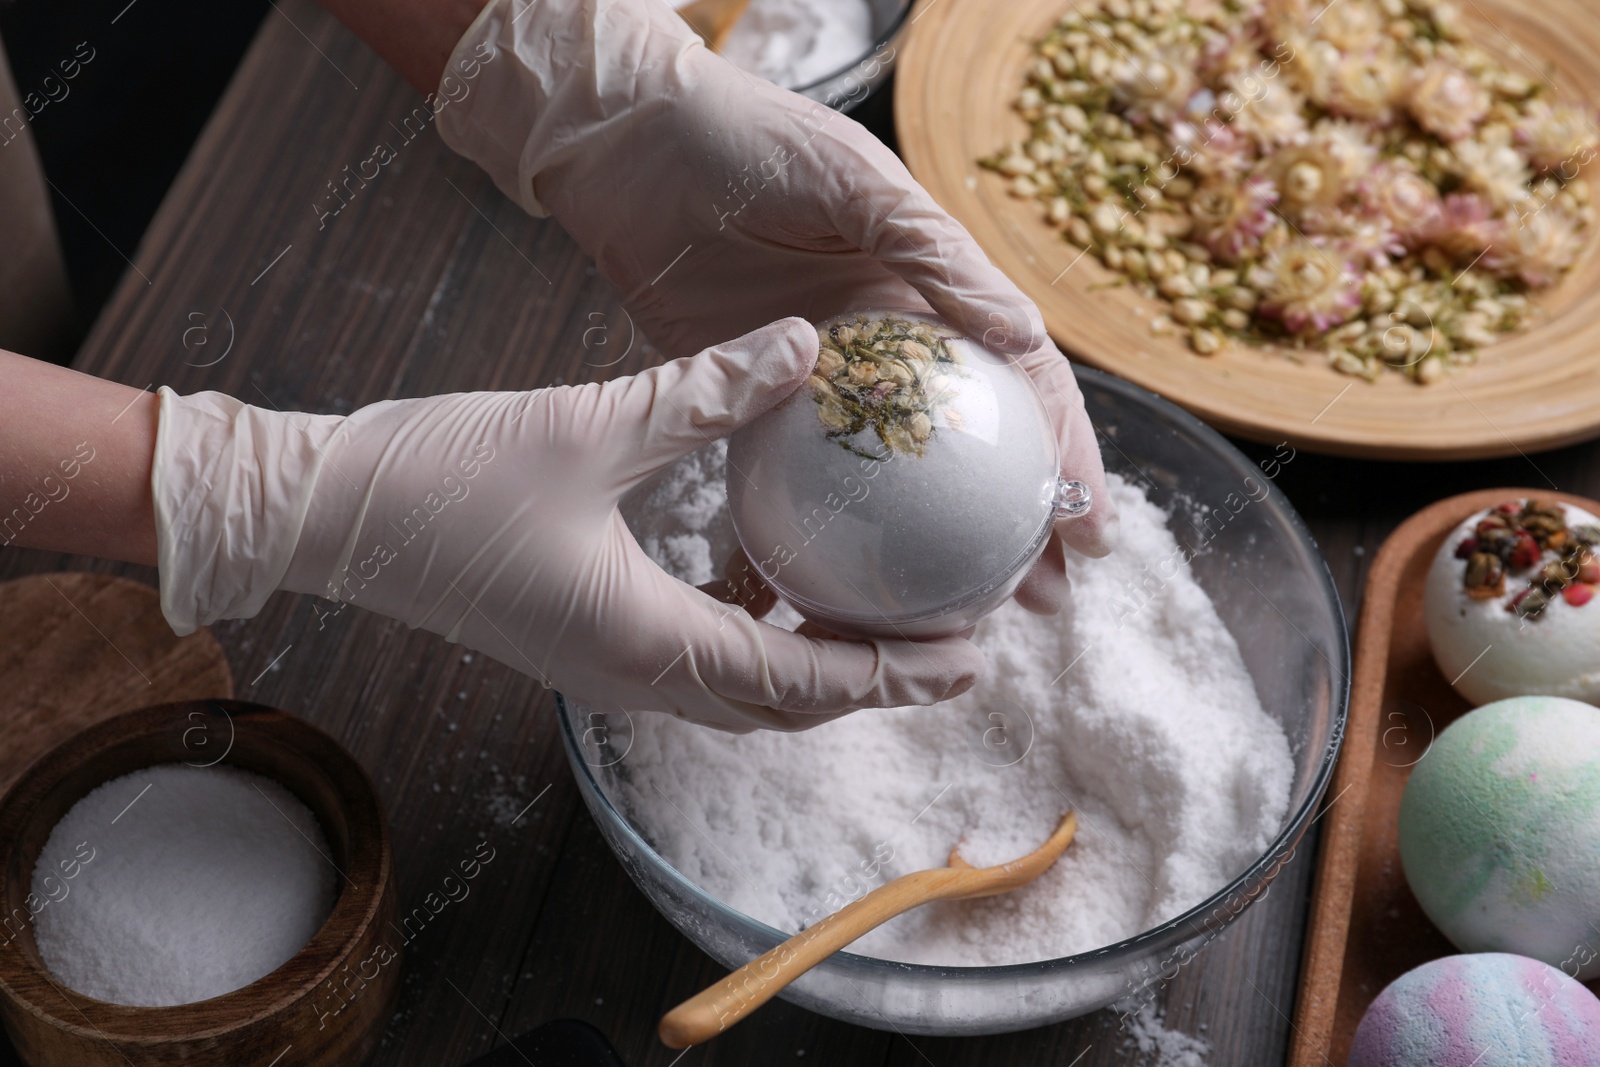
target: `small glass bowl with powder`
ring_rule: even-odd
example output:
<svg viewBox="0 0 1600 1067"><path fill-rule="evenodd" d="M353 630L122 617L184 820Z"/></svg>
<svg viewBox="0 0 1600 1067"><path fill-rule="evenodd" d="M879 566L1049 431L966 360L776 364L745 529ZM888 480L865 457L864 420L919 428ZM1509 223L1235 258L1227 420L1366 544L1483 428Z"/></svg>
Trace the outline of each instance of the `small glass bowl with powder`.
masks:
<svg viewBox="0 0 1600 1067"><path fill-rule="evenodd" d="M908 16L911 0L751 0L748 9L734 25L722 49L723 56L743 70L835 108L849 111L887 78L893 67L895 51L892 44Z"/></svg>

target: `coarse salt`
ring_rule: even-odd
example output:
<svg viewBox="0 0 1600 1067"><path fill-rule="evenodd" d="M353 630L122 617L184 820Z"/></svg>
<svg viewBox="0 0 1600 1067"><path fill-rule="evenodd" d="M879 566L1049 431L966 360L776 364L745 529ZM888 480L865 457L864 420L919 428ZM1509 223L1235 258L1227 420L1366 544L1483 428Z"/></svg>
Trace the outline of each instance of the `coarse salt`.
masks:
<svg viewBox="0 0 1600 1067"><path fill-rule="evenodd" d="M83 994L122 1005L161 1006L190 1003L226 994L267 975L302 949L330 913L337 888L323 833L311 811L283 785L259 775L227 766L199 767L176 763L153 766L106 782L75 803L52 830L33 872L32 891L43 904L34 919L36 943L45 965L58 981Z"/></svg>
<svg viewBox="0 0 1600 1067"><path fill-rule="evenodd" d="M1067 553L1073 596L1061 615L1043 618L1009 603L979 624L974 640L987 654L987 672L970 692L936 707L861 711L803 733L722 734L662 715L635 714L633 746L618 767L614 799L669 862L717 899L780 930L796 931L899 874L944 865L953 845L974 865L1006 862L1039 846L1068 806L1078 811L1081 829L1062 860L1036 882L1004 897L929 906L896 918L855 944L851 951L911 963L974 966L1015 964L1089 951L1144 931L1204 901L1261 855L1284 823L1295 766L1283 727L1262 708L1236 643L1185 566L1133 611L1127 589L1150 586L1145 564L1176 556L1167 516L1136 487L1112 475L1109 492L1121 515L1121 545L1104 561ZM725 512L709 506L722 484L724 447L719 444L687 458L642 502L632 523L648 554L685 581L704 582L735 545ZM799 618L782 604L769 620L792 626Z"/></svg>

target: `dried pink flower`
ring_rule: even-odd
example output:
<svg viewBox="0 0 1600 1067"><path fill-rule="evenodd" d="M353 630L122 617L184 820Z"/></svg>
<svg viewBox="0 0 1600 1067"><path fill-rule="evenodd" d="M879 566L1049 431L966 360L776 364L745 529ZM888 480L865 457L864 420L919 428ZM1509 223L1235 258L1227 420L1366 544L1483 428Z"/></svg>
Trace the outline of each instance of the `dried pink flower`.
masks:
<svg viewBox="0 0 1600 1067"><path fill-rule="evenodd" d="M1593 113L1587 109L1564 103L1554 105L1542 100L1535 100L1526 107L1524 116L1516 130L1516 141L1522 145L1530 162L1544 170L1560 170L1563 180L1570 180L1582 165L1592 158L1600 138Z"/></svg>
<svg viewBox="0 0 1600 1067"><path fill-rule="evenodd" d="M1384 218L1400 239L1410 245L1415 246L1428 240L1437 227L1442 208L1442 201L1436 186L1403 161L1383 161L1374 166L1358 183L1358 192L1364 213Z"/></svg>
<svg viewBox="0 0 1600 1067"><path fill-rule="evenodd" d="M1220 259L1232 263L1259 245L1261 238L1272 225L1278 193L1271 181L1255 178L1241 180L1215 179L1201 186L1189 200L1189 213L1194 220L1194 237Z"/></svg>
<svg viewBox="0 0 1600 1067"><path fill-rule="evenodd" d="M1171 131L1178 158L1183 164L1204 178L1230 178L1243 174L1251 167L1256 157L1255 147L1252 141L1233 126L1209 120L1199 126L1186 122L1175 123Z"/></svg>
<svg viewBox="0 0 1600 1067"><path fill-rule="evenodd" d="M1443 140L1452 141L1467 137L1487 112L1491 102L1488 91L1469 74L1452 64L1442 60L1434 60L1415 73L1411 80L1407 100L1408 109L1417 123Z"/></svg>
<svg viewBox="0 0 1600 1067"><path fill-rule="evenodd" d="M1406 243L1389 218L1381 214L1363 214L1342 214L1328 231L1338 236L1332 246L1338 249L1342 258L1359 266L1380 271L1405 255L1407 251Z"/></svg>
<svg viewBox="0 0 1600 1067"><path fill-rule="evenodd" d="M1348 320L1361 304L1358 276L1350 263L1341 261L1334 250L1320 248L1304 238L1291 238L1268 256L1260 266L1267 280L1261 306L1262 313L1278 318L1289 331L1299 334L1308 330L1325 331Z"/></svg>
<svg viewBox="0 0 1600 1067"><path fill-rule="evenodd" d="M1454 193L1444 198L1440 212L1428 238L1429 242L1460 261L1473 261L1505 239L1506 221L1495 212L1491 204L1484 197L1469 193Z"/></svg>

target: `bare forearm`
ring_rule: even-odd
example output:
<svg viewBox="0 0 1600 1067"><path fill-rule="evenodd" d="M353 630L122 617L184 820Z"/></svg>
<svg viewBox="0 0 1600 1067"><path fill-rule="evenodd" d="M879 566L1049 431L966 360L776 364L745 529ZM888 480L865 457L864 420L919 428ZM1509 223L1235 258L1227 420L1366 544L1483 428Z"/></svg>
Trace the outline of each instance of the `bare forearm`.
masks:
<svg viewBox="0 0 1600 1067"><path fill-rule="evenodd" d="M487 0L320 0L323 6L337 17L420 92L427 94L437 91L449 55L485 4Z"/></svg>
<svg viewBox="0 0 1600 1067"><path fill-rule="evenodd" d="M156 562L156 537L151 488L151 471L157 423L157 400L154 394L0 350L0 545L40 548L147 564Z"/></svg>

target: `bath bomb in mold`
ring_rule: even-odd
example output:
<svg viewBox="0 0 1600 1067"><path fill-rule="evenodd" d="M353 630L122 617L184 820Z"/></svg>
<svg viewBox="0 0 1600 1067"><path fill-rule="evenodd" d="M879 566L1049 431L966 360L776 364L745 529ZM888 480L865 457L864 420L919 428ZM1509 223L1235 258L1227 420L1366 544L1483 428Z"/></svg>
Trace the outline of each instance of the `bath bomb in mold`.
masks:
<svg viewBox="0 0 1600 1067"><path fill-rule="evenodd" d="M1561 696L1600 704L1600 584L1600 565L1591 562L1569 589L1556 590L1543 610L1527 619L1512 609L1512 601L1526 594L1547 566L1561 564L1563 553L1525 539L1520 556L1514 548L1515 537L1481 538L1478 529L1485 519L1521 526L1522 516L1508 514L1512 508L1527 508L1527 500L1509 500L1499 507L1474 515L1448 535L1431 565L1424 587L1424 617L1435 661L1443 674L1470 703L1479 704L1529 694ZM1502 582L1473 596L1467 589L1467 571L1475 552L1498 548L1504 556ZM1600 533L1600 518L1578 507L1551 502L1548 506L1561 509L1569 532L1568 551L1576 547L1572 541Z"/></svg>
<svg viewBox="0 0 1600 1067"><path fill-rule="evenodd" d="M1551 697L1521 697L1486 705L1464 716L1441 732L1410 774L1399 813L1399 848L1405 876L1422 909L1455 946L1466 952L1509 951L1547 962L1585 980L1600 976L1600 932L1590 922L1600 917L1600 709L1577 701Z"/></svg>
<svg viewBox="0 0 1600 1067"><path fill-rule="evenodd" d="M1593 1067L1600 1062L1600 1001L1578 982L1556 968L1525 957L1499 953L1454 956L1428 962L1402 975L1380 993L1359 1023L1347 1067Z"/></svg>
<svg viewBox="0 0 1600 1067"><path fill-rule="evenodd" d="M730 436L727 483L730 515L742 548L771 588L808 619L835 633L927 639L963 631L1010 597L1042 553L1055 522L1092 505L1084 487L1060 478L1058 439L1037 389L1024 370L926 313L868 309L818 323L819 357L812 375L795 393Z"/></svg>

